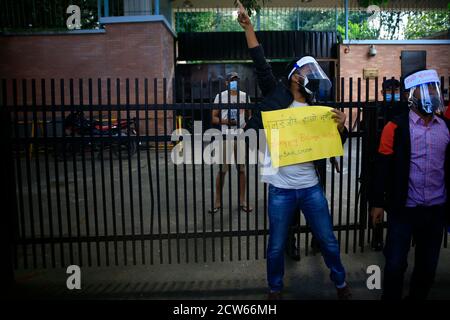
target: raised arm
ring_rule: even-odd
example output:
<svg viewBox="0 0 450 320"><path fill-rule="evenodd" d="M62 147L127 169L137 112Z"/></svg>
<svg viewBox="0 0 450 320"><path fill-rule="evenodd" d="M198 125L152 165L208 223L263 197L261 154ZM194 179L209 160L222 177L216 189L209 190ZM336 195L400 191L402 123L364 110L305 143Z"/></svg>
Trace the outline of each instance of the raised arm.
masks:
<svg viewBox="0 0 450 320"><path fill-rule="evenodd" d="M270 65L266 60L264 54L263 48L259 43L256 36L253 26L247 12L239 0L237 0L236 3L238 7L238 21L242 28L244 29L249 50L250 55L253 61L255 66L258 84L261 90L263 96L266 96L275 89L276 85L276 79L273 74L272 69Z"/></svg>

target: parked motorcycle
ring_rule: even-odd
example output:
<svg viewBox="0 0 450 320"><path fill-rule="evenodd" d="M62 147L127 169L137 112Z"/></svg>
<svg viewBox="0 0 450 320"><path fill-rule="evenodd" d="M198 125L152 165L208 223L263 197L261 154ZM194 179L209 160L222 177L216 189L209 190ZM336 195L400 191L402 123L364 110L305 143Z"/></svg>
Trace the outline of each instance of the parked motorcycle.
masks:
<svg viewBox="0 0 450 320"><path fill-rule="evenodd" d="M96 137L118 137L119 135L123 137L133 137L137 135L135 118L110 121L89 120L85 116L83 111L73 111L64 119L63 126L66 137L83 137L88 138L89 141L83 145L79 142L64 143L61 152L78 153L89 150L93 147L96 152L105 152L111 150L113 155L117 160L118 158L127 159L128 155L132 156L137 152L138 142L134 139L115 140L104 142L102 147L102 141L96 141Z"/></svg>

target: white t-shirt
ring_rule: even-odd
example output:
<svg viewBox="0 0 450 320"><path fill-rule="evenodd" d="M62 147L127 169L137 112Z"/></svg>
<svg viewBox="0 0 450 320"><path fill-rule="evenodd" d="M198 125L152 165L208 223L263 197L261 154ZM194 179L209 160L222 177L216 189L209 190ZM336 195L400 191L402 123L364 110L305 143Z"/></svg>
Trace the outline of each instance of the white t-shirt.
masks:
<svg viewBox="0 0 450 320"><path fill-rule="evenodd" d="M238 103L238 96L229 94L227 89L219 94L216 95L214 102L216 104L223 103L224 105L228 103ZM226 108L221 110L221 119L224 120L228 119L229 113L231 119L238 120L238 116L237 115L238 109L229 109L224 106ZM237 126L229 126L223 123L221 127L222 129L222 133L225 134L236 133ZM243 128L245 125L245 110L240 108L240 120L239 118L240 123L239 128ZM239 91L239 103L247 103L247 95L245 92ZM230 96L230 102L227 101Z"/></svg>
<svg viewBox="0 0 450 320"><path fill-rule="evenodd" d="M274 185L276 187L287 189L302 189L315 186L319 181L313 162L308 162L275 168L273 168L268 147L266 142L266 147L264 161L262 168L261 181L267 183ZM290 107L299 107L306 106L309 104L298 102L294 100Z"/></svg>

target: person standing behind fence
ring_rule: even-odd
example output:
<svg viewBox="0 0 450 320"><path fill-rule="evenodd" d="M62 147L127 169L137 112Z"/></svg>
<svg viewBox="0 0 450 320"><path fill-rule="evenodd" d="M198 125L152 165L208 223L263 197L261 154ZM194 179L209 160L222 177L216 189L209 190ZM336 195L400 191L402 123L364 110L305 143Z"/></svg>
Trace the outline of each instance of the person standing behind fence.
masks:
<svg viewBox="0 0 450 320"><path fill-rule="evenodd" d="M384 209L387 213L387 234L384 252L385 257L384 282L382 300L396 300L402 298L404 274L407 268L407 260L412 238L415 242L415 259L408 299L426 299L433 284L442 242L446 216L450 216L449 200L450 196L450 120L443 118L444 110L439 78L435 70L424 70L415 73L405 79L405 89L409 91L409 111L395 117L385 125L382 134L375 167L374 184L371 200L371 214L374 225L383 221Z"/></svg>
<svg viewBox="0 0 450 320"><path fill-rule="evenodd" d="M383 127L386 122L387 121L391 120L394 115L397 115L405 111L403 108L403 104L400 104L401 98L401 86L400 81L394 78L384 80L382 84L381 95L383 98L383 102L380 103L379 108L382 108L388 106L394 106L394 108L387 108L386 112L384 117L378 119L380 127ZM383 223L379 223L372 225L373 230L371 244L371 248L376 251L382 251L384 246L383 239ZM406 97L404 100L408 99Z"/></svg>
<svg viewBox="0 0 450 320"><path fill-rule="evenodd" d="M216 177L215 192L216 194L214 206L209 212L214 214L220 210L222 202L222 193L225 177L230 164L234 162L236 164L239 178L239 208L245 212L251 212L252 208L245 202L246 185L245 160L245 142L233 138L238 135L238 129L245 127L246 109L227 108L225 104L232 103L247 103L247 94L238 89L240 79L237 72L231 72L226 75L226 85L228 89L216 95L214 102L216 104L223 104L224 109L215 109L212 113L212 123L215 125L221 125L222 134L226 136L222 148L222 153L223 159L221 168ZM236 124L239 120L239 126Z"/></svg>
<svg viewBox="0 0 450 320"><path fill-rule="evenodd" d="M349 299L351 295L350 289L345 280L346 273L341 261L339 244L334 234L327 201L316 170L316 163L311 162L296 164L275 169L271 164L271 159L266 144L266 151L262 175L262 181L269 184L268 206L269 224L269 241L267 251L267 279L269 288L268 299L272 300L281 299L281 292L283 287L284 267L284 253L290 225L292 224L294 216L298 210L302 211L315 237L319 242L323 257L327 266L330 270L330 277L337 289L337 295L339 299ZM267 111L295 107L307 106L313 103L315 95L331 87L331 82L320 67L315 59L309 56L300 59L294 62L286 75L287 84L277 81L274 76L270 65L266 61L263 50L257 39L249 17L241 3L236 1L239 7L238 21L245 32L250 55L254 63L258 82L264 99L247 123L246 128L258 130L263 128L260 111ZM344 125L346 119L344 112L333 109L333 117L344 142L347 131Z"/></svg>

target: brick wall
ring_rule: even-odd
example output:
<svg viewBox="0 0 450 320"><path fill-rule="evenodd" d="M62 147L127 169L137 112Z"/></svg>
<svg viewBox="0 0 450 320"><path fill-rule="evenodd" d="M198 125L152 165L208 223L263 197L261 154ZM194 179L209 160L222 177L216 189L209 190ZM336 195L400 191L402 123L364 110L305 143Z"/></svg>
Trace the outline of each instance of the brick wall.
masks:
<svg viewBox="0 0 450 320"><path fill-rule="evenodd" d="M154 78L158 79L156 100L163 102L163 78L167 79L168 87L166 98L168 103L172 102L172 88L171 83L174 76L174 36L162 22L142 22L140 23L117 23L105 25L105 33L81 34L21 35L0 36L0 78L8 79L8 104L12 103L12 79L18 79L18 104L23 104L22 93L22 79L26 79L27 85L27 103L31 103L31 79L36 79L36 90L37 104L45 103L51 105L51 84L50 79L55 79L55 104L59 106L62 102L60 79L64 79L64 104L70 104L70 79L74 79L73 91L75 104L89 105L89 78L92 79L93 104L101 103L106 104L108 100L107 91L107 78L111 78L111 103L126 103L126 79L129 78L129 103L144 102L144 79L148 77L148 102L153 103L155 99L154 88ZM45 85L46 101L42 101L41 90L41 79L45 79ZM120 80L120 102L116 98L117 94L116 79ZM139 79L139 96L135 97L135 78ZM172 126L172 115L169 114L168 124L170 131ZM101 94L99 100L98 87L98 78L101 82ZM79 79L83 79L80 91ZM157 118L163 117L161 112ZM79 97L82 90L82 99Z"/></svg>
<svg viewBox="0 0 450 320"><path fill-rule="evenodd" d="M389 78L394 77L400 80L401 72L401 60L400 58L402 50L427 50L427 68L436 69L440 76L445 76L445 87L447 88L449 84L450 68L450 45L424 45L392 44L374 45L378 53L375 57L368 56L369 48L369 44L354 44L349 46L345 45L339 45L339 76L345 78L345 82L344 89L346 93L345 98L348 102L349 92L349 78L353 76L353 100L355 101L357 97L357 85L358 77L361 78L362 87L361 94L361 100L365 101L366 97L365 84L363 77L363 68L377 68L379 72L378 86L379 90L379 100L381 100L381 85L384 77ZM374 92L375 84L375 80L371 79L369 84L370 92L369 100L374 100L375 96ZM350 51L346 53L343 51L348 47Z"/></svg>

